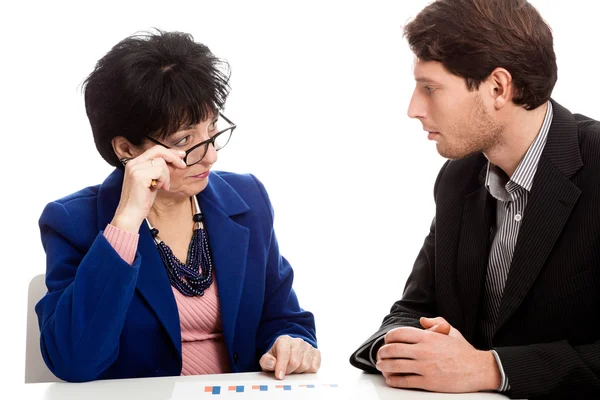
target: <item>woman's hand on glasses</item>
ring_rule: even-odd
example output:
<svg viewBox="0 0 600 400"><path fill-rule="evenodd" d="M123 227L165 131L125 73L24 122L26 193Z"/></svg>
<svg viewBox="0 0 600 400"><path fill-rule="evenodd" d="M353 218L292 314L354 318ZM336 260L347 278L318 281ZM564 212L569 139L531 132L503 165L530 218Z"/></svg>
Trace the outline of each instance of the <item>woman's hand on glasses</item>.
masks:
<svg viewBox="0 0 600 400"><path fill-rule="evenodd" d="M116 227L136 234L143 221L147 216L156 198L158 189L169 191L170 187L170 168L185 169L186 165L183 160L185 152L166 148L158 145L149 149L137 157L132 159L126 163L120 201L111 224Z"/></svg>

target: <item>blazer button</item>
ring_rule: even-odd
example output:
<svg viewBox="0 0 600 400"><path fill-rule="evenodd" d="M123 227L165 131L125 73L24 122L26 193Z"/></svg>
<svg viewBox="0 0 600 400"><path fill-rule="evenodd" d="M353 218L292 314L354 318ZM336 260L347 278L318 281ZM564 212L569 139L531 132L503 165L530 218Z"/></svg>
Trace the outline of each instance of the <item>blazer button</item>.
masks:
<svg viewBox="0 0 600 400"><path fill-rule="evenodd" d="M237 352L234 352L233 357L234 364L235 363L237 364L238 359L238 355Z"/></svg>

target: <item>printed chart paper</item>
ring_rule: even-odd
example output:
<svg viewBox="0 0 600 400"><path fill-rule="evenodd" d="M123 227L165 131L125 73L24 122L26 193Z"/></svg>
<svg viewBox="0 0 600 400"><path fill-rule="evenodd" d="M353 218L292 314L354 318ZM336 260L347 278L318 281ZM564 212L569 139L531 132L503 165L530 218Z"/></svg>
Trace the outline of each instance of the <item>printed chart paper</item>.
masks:
<svg viewBox="0 0 600 400"><path fill-rule="evenodd" d="M216 400L223 399L238 399L242 400L253 399L265 400L274 399L342 399L349 400L378 399L374 385L369 381L344 382L300 381L284 382L269 383L261 382L256 383L242 382L213 382L209 383L191 382L177 382L172 393L171 400L212 399Z"/></svg>

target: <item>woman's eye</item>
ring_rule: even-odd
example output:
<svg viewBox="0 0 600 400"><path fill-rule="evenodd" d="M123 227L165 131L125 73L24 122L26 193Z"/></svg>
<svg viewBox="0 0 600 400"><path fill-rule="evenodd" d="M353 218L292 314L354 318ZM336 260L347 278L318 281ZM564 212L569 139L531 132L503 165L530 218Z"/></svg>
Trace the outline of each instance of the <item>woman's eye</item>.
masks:
<svg viewBox="0 0 600 400"><path fill-rule="evenodd" d="M187 136L176 142L174 146L178 146L179 147L187 145L189 141L189 136Z"/></svg>

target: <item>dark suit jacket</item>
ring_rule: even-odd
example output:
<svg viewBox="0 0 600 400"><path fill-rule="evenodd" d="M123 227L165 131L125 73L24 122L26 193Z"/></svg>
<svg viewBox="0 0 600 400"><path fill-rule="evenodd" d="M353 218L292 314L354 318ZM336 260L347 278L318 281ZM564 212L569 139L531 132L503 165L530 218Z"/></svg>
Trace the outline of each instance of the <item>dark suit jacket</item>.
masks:
<svg viewBox="0 0 600 400"><path fill-rule="evenodd" d="M141 226L137 252L133 265L126 263L106 240L102 231L111 220L119 202L123 178L122 170L115 170L102 185L87 188L47 205L40 219L42 240L47 256L46 283L49 291L36 306L41 332L41 348L43 357L50 370L59 378L70 381L179 375L182 367L180 322L177 306L165 269L146 223ZM301 309L292 287L293 272L288 262L281 256L273 227L273 210L264 186L254 176L220 172L210 174L208 185L198 196L211 246L217 282L223 333L232 372L260 371L258 361L280 335L299 337L316 347L314 319L312 314Z"/></svg>
<svg viewBox="0 0 600 400"><path fill-rule="evenodd" d="M501 303L500 313L491 343L478 335L476 328L485 282L490 248L494 230L496 201L484 187L487 159L480 153L463 159L447 162L440 171L435 186L436 216L408 279L402 299L394 304L379 330L367 342L371 342L395 326L419 326L418 318L422 316L441 316L462 333L467 340L480 349L495 349L498 353L511 388L507 395L517 398L553 397L570 398L600 393L600 123L581 115L574 115L553 101L554 116L529 196ZM378 372L373 367L357 361L357 351L350 358L352 365L370 372Z"/></svg>

